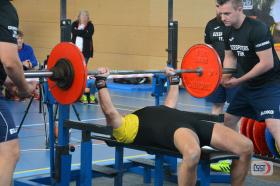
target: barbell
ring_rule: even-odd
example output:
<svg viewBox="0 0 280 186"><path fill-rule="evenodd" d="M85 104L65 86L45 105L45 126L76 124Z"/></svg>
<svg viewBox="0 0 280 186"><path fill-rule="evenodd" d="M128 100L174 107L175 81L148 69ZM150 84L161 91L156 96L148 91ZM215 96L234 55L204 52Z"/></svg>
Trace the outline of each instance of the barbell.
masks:
<svg viewBox="0 0 280 186"><path fill-rule="evenodd" d="M56 100L58 102L62 104L70 104L76 102L84 92L88 75L90 76L94 76L98 75L98 71L87 71L83 55L80 51L73 43L63 42L56 45L52 50L48 59L47 66L47 70L35 70L25 71L24 74L26 78L48 78L48 85L49 89ZM215 91L220 83L221 79L223 73L235 73L236 69L222 69L221 61L216 51L211 46L203 44L198 44L191 47L184 56L181 65L181 69L176 71L176 73L181 74L183 84L188 92L194 97L201 98L208 96ZM161 74L165 72L165 70L111 70L110 75L142 74Z"/></svg>

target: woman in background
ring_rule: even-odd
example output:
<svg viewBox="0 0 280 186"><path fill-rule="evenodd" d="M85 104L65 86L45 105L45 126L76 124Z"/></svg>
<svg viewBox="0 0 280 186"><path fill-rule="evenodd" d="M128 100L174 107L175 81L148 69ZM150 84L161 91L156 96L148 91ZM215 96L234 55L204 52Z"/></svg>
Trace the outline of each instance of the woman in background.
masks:
<svg viewBox="0 0 280 186"><path fill-rule="evenodd" d="M93 57L93 39L92 39L94 32L94 26L92 22L90 20L88 11L84 10L81 10L78 15L78 16L77 20L72 23L72 41L80 50L83 54L87 65L90 58ZM84 103L97 103L97 100L94 95L95 95L96 89L94 83L94 79L90 79L87 81L87 85L84 94L81 98L80 101Z"/></svg>

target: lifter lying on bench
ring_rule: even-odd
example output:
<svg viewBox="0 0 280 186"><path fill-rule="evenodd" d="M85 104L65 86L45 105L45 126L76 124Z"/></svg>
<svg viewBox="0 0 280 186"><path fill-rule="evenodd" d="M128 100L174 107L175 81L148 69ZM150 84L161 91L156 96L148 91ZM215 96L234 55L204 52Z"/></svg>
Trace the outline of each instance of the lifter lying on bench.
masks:
<svg viewBox="0 0 280 186"><path fill-rule="evenodd" d="M143 146L153 146L173 150L178 150L182 155L182 161L178 171L178 185L195 185L197 174L197 166L199 162L201 153L201 147L207 145L220 150L230 152L239 156L239 160L233 160L231 170L232 186L240 186L244 185L244 181L248 171L253 150L253 146L251 141L233 130L226 127L220 124L216 124L212 122L202 121L195 118L189 113L175 109L178 98L180 77L174 73L174 69L170 68L166 68L166 73L169 77L170 84L170 88L164 105L160 106L151 106L145 107L123 117L116 109L112 103L109 92L106 86L106 80L109 75L109 70L106 68L98 68L100 75L96 77L96 86L98 90L101 107L106 118L107 123L113 128L113 136L118 142Z"/></svg>

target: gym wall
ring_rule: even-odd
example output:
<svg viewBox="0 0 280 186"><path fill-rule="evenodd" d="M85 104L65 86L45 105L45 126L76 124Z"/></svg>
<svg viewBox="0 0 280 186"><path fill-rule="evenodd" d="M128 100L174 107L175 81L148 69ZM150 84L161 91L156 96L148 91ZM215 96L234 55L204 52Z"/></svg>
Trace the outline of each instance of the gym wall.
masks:
<svg viewBox="0 0 280 186"><path fill-rule="evenodd" d="M84 9L89 11L91 19L95 24L94 45L95 50L94 57L90 62L89 69L101 66L106 66L116 69L147 69L162 68L166 65L167 53L165 50L167 47L167 8L168 0L163 0L67 0L67 15L72 21L76 19L79 10ZM25 41L33 46L38 60L42 62L55 44L59 43L60 37L59 18L60 20L60 0L54 0L42 1L34 0L15 0L14 3L17 9L20 20L20 28L25 32ZM208 20L212 19L215 15L215 1L195 0L174 0L174 20L178 20L179 24L178 49L179 54L178 57L179 62L188 48L194 44L203 42L204 28Z"/></svg>

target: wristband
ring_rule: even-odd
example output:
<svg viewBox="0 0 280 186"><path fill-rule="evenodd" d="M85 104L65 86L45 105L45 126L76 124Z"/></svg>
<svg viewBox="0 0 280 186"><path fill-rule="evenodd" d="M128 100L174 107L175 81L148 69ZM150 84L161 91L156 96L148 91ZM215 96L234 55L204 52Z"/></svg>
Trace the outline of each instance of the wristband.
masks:
<svg viewBox="0 0 280 186"><path fill-rule="evenodd" d="M170 85L178 85L180 82L180 76L178 75L171 75L173 76L169 76L169 79Z"/></svg>
<svg viewBox="0 0 280 186"><path fill-rule="evenodd" d="M97 89L99 90L103 88L107 88L107 84L106 83L107 77L100 76L96 76L95 84Z"/></svg>

